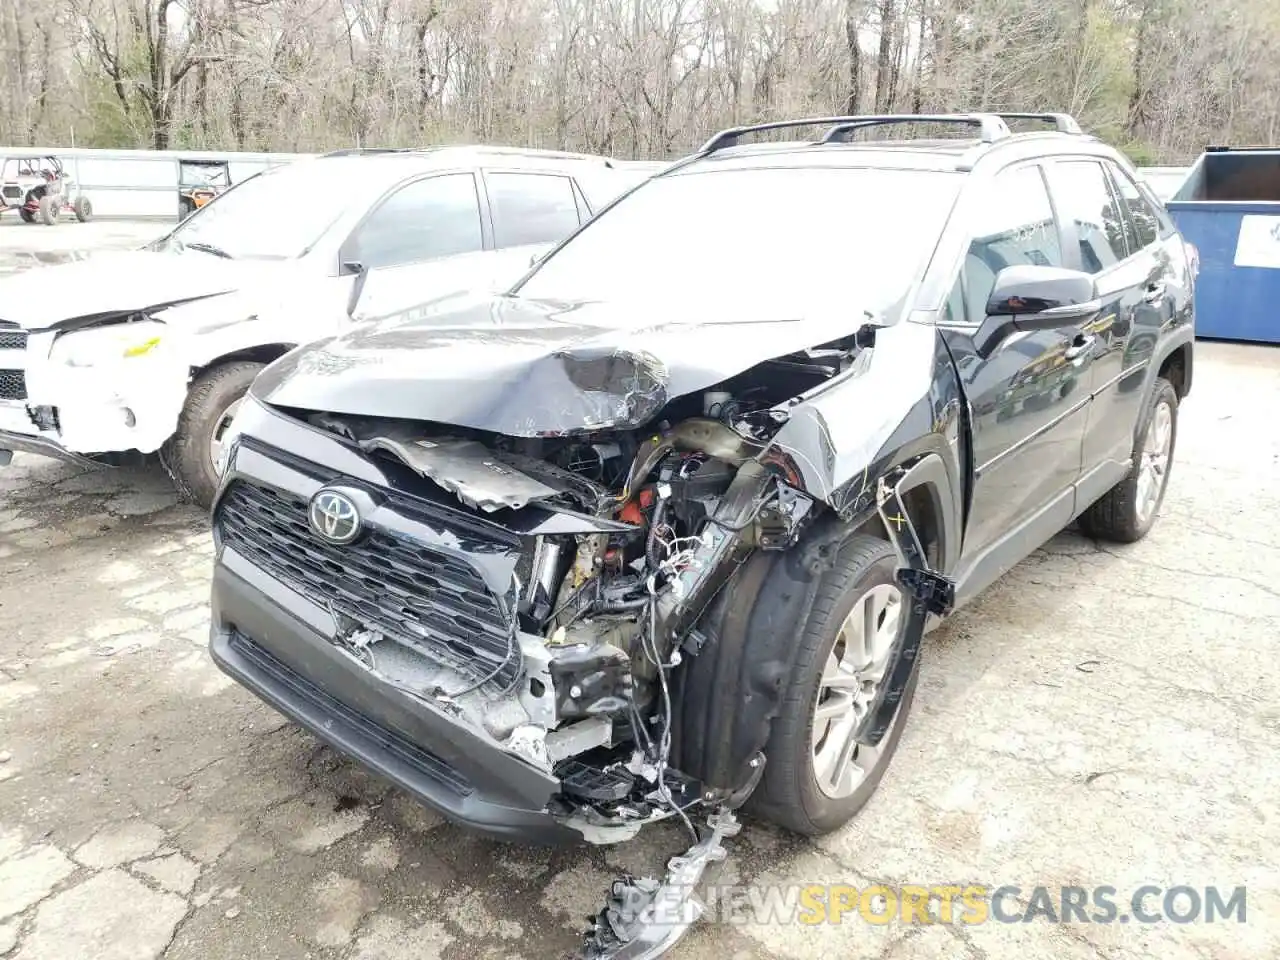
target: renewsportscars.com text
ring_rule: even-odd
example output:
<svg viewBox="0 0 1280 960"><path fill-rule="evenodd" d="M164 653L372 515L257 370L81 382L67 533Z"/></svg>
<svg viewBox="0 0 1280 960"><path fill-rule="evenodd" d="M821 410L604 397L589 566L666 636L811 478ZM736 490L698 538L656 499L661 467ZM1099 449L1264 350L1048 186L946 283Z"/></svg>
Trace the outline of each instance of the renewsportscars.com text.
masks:
<svg viewBox="0 0 1280 960"><path fill-rule="evenodd" d="M834 924L857 922L884 925L893 923L920 924L1048 923L1053 924L1169 923L1173 924L1247 922L1247 888L1142 885L1125 891L1110 885L1046 887L963 885L889 885L799 884L778 886L713 885L706 892L704 902L708 918L730 924Z"/></svg>

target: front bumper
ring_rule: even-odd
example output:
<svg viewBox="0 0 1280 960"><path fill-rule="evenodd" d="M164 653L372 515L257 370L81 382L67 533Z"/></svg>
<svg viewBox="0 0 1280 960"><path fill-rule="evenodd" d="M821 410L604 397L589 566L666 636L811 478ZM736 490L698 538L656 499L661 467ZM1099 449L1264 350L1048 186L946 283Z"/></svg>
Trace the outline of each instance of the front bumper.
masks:
<svg viewBox="0 0 1280 960"><path fill-rule="evenodd" d="M330 642L336 627L329 612L275 580L233 550L223 549L214 569L210 653L218 667L277 710L448 819L477 832L499 839L561 845L582 839L546 812L547 803L561 788L558 780L499 748L439 707L401 692L361 666Z"/></svg>

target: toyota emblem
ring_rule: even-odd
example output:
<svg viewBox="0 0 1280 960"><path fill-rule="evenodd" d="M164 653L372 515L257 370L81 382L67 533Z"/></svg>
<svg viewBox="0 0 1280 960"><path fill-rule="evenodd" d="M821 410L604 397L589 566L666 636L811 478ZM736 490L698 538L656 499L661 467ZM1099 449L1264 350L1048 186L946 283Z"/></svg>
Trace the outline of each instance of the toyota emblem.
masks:
<svg viewBox="0 0 1280 960"><path fill-rule="evenodd" d="M316 534L327 541L337 544L347 544L352 542L361 532L361 519L355 503L348 496L333 490L320 490L311 500L308 515L310 525Z"/></svg>

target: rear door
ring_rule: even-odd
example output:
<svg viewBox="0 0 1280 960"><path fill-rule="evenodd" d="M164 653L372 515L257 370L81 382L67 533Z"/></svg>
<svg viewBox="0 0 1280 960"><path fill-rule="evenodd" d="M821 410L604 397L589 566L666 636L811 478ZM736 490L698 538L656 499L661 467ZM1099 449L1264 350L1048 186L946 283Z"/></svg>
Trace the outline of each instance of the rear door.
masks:
<svg viewBox="0 0 1280 960"><path fill-rule="evenodd" d="M1090 436L1086 440L1086 456L1092 448L1100 456L1123 460L1130 456L1137 420L1145 398L1143 387L1161 330L1190 305L1192 285L1183 242L1159 203L1118 164L1105 162L1116 192L1124 220L1131 268L1139 286L1133 305L1130 336L1109 375L1100 371L1090 421Z"/></svg>
<svg viewBox="0 0 1280 960"><path fill-rule="evenodd" d="M1093 275L1103 307L1096 319L1083 330L1091 357L1090 391L1093 398L1082 446L1082 473L1110 486L1119 465L1131 456L1134 425L1140 403L1146 359L1135 359L1134 347L1146 341L1135 337L1135 322L1150 323L1150 311L1146 310L1147 287L1157 282L1160 273L1153 255L1139 250L1131 253L1129 229L1108 170L1098 158L1057 159L1045 166L1052 194L1064 230L1067 265ZM1097 491L1086 489L1084 498L1090 500Z"/></svg>
<svg viewBox="0 0 1280 960"><path fill-rule="evenodd" d="M591 215L571 178L563 173L543 171L486 170L483 174L492 226L495 249L554 244L565 238Z"/></svg>
<svg viewBox="0 0 1280 960"><path fill-rule="evenodd" d="M968 588L978 591L1026 552L1015 548L1022 539L1034 547L1071 519L1072 486L1078 478L1089 388L1089 352L1080 350L1086 322L1064 321L1062 328L1014 333L992 347L984 347L978 337L986 315L985 308L999 270L1014 265L1066 266L1065 243L1039 165L1032 163L1004 170L994 178L971 226L971 236L962 268L946 308L941 330L959 370L968 402L973 438L972 460L974 480L962 558L965 576L989 554L1007 558L975 575ZM1001 543L1012 544L1007 551L995 551ZM1018 537L1031 527L1037 536Z"/></svg>

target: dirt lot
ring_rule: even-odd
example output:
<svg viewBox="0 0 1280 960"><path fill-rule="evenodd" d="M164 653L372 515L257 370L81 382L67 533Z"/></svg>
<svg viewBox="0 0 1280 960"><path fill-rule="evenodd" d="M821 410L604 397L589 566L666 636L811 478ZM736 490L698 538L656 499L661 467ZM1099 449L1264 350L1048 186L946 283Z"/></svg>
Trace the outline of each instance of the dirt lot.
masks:
<svg viewBox="0 0 1280 960"><path fill-rule="evenodd" d="M1247 888L1247 922L871 925L848 913L841 924L705 922L671 955L679 960L746 958L866 958L1223 960L1280 956L1280 672L1275 635L1280 619L1280 350L1208 344L1198 351L1194 394L1184 409L1171 489L1154 535L1137 547L1104 548L1067 531L928 640L921 689L897 759L869 809L847 829L812 844L748 823L720 879L753 885L817 883L1020 886L1024 905L1033 886L1115 886L1121 909L1139 885ZM205 653L210 545L205 516L177 502L160 470L87 471L30 456L0 471L0 954L27 960L140 960L546 958L561 956L617 871L653 872L680 844L679 833L660 830L613 850L528 850L473 839L345 762L223 678ZM118 246L158 228L100 224L40 228L0 223L0 271L32 265L13 250Z"/></svg>

